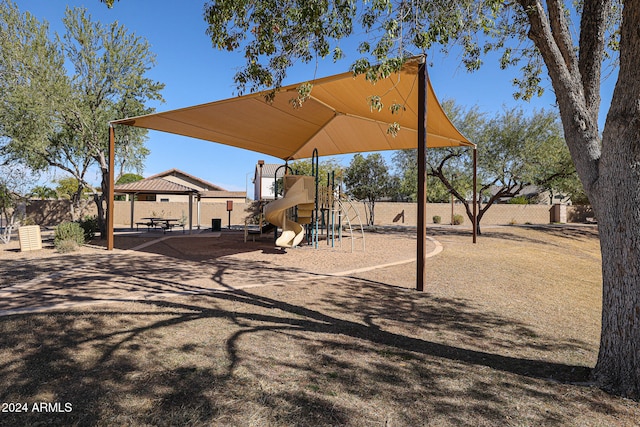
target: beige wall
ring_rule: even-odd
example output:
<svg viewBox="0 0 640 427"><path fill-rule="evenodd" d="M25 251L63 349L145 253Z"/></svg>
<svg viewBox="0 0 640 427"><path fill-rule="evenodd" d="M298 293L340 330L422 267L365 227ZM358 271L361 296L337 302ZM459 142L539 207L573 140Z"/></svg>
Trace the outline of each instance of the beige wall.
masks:
<svg viewBox="0 0 640 427"><path fill-rule="evenodd" d="M481 225L522 224L548 224L550 220L550 205L519 205L501 204L492 206L483 217ZM377 202L375 209L375 225L416 225L416 203L403 203ZM27 215L34 219L37 225L52 226L71 219L68 213L68 201L48 201L32 200L27 208ZM134 222L139 222L142 217L158 216L169 218L180 218L184 215L188 216L189 209L187 201L177 203L136 201L134 208ZM211 218L220 218L223 227L228 225L228 214L225 203L200 203L200 225L205 228L211 227ZM433 215L440 215L443 225L451 222L451 204L427 204L427 222L432 223ZM115 209L114 222L117 227L129 226L131 202L115 201ZM593 214L589 207L567 206L567 222L585 222L587 218L592 218ZM231 225L244 224L244 219L249 215L246 211L248 204L234 201L231 217ZM463 206L457 203L454 207L454 213L464 215L464 224L470 225ZM364 203L354 203L360 213L363 222L366 221ZM194 228L197 224L197 202L194 200L192 217ZM85 215L96 215L95 205L91 202L85 211Z"/></svg>
<svg viewBox="0 0 640 427"><path fill-rule="evenodd" d="M141 221L141 218L146 217L180 218L184 217L188 218L189 212L189 202L156 202L136 201L134 205L134 223ZM222 203L206 203L202 202L200 205L200 223L203 228L211 227L213 218L220 218L223 227L228 226L229 214L226 208L226 200ZM115 201L115 207L114 222L117 227L122 226L129 226L131 221L131 203L123 201ZM234 201L231 213L231 225L235 225L244 224L244 220L248 213L246 212L247 204ZM192 221L194 228L198 225L198 203L194 200L192 207Z"/></svg>
<svg viewBox="0 0 640 427"><path fill-rule="evenodd" d="M524 205L498 204L490 207L482 218L481 225L528 224L549 224L551 205ZM375 225L391 225L398 224L415 225L417 221L417 203L402 203L378 202L375 206ZM451 205L446 203L428 203L426 213L428 223L433 223L432 217L436 215L441 216L441 223L448 225L451 221ZM593 218L593 214L589 208L574 206L567 206L567 222L584 222L588 216ZM461 214L464 218L464 224L470 225L463 204L454 204L454 214ZM364 203L358 203L357 206L364 221L366 221Z"/></svg>
<svg viewBox="0 0 640 427"><path fill-rule="evenodd" d="M69 213L69 201L64 200L50 201L32 200L27 207L27 215L33 219L35 223L44 226L54 226L64 221L70 221L71 217ZM134 222L140 222L141 218L155 216L180 219L183 215L188 217L189 211L189 202L158 202L136 201L134 205ZM206 228L211 227L211 218L220 218L223 227L227 226L229 217L226 208L226 200L222 200L217 203L205 202L200 203L200 214L201 226ZM116 227L130 226L131 203L127 201L115 201L114 223ZM244 219L248 214L245 210L249 206L243 201L239 202L234 199L233 208L231 212L231 225L237 225L244 224ZM83 212L83 216L91 216L96 215L95 205L92 201ZM197 227L197 203L194 199L192 217L193 225Z"/></svg>

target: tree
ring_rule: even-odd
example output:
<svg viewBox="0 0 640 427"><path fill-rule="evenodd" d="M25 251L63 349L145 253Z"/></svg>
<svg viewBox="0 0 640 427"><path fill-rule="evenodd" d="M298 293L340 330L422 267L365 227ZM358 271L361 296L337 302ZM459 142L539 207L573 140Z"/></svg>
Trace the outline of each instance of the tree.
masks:
<svg viewBox="0 0 640 427"><path fill-rule="evenodd" d="M122 175L117 179L116 184L118 185L130 183L139 181L143 179L144 179L144 177L138 174L131 173L127 173Z"/></svg>
<svg viewBox="0 0 640 427"><path fill-rule="evenodd" d="M487 200L483 203L478 202L477 230L480 234L480 223L484 215L495 202L513 199L527 186L534 185L543 190L557 190L554 186L575 178L576 174L568 152L556 114L544 110L536 112L530 117L526 117L522 109L516 108L506 111L490 120L475 107L467 110L455 105L452 101L446 101L442 103L449 116L460 130L478 144L480 155L478 161L478 192ZM427 174L438 180L447 193L452 195L464 205L469 220L473 222L472 175L472 160L468 149L454 147L429 150L427 154ZM394 159L400 168L414 168L408 175L416 176L417 166L416 150L404 150L395 154ZM410 184L417 189L417 181Z"/></svg>
<svg viewBox="0 0 640 427"><path fill-rule="evenodd" d="M14 163L10 163L2 162L0 166L0 241L6 244L10 242L12 231L19 225L23 215L25 214L25 210L20 208L26 204L28 198L26 195L28 186L35 179L32 174L21 165Z"/></svg>
<svg viewBox="0 0 640 427"><path fill-rule="evenodd" d="M375 218L375 202L381 198L390 195L393 189L393 181L383 157L378 153L373 153L365 157L360 154L355 154L349 165L345 171L344 182L348 193L352 195L356 199L365 201L368 212L368 225L373 226Z"/></svg>
<svg viewBox="0 0 640 427"><path fill-rule="evenodd" d="M15 36L0 39L0 50L12 53L0 56L2 69L11 69L14 78L3 80L2 107L0 113L4 127L0 130L6 141L1 147L2 152L14 159L22 160L35 169L58 168L70 174L78 181L77 197L72 197L72 217L76 220L85 187L90 189L97 208L99 225L103 235L105 228L105 199L108 192L107 121L126 116L134 116L153 112L144 105L148 100L161 100L160 91L164 85L146 78L145 74L154 63L155 58L145 40L128 33L124 27L116 23L105 25L93 23L84 9L67 9L64 20L66 31L62 36L56 36L55 43L47 38L47 25L38 23L30 14L21 15L9 0L1 0L0 5L0 22L6 32ZM140 169L148 150L144 146L145 130L131 129L116 142L116 161L122 174L127 169ZM92 167L97 167L103 177L97 189L86 179L87 174ZM31 125L22 119L25 112L35 117L39 126ZM66 76L65 59L75 72L71 78Z"/></svg>
<svg viewBox="0 0 640 427"><path fill-rule="evenodd" d="M392 159L395 172L394 175L396 177L398 184L395 198L404 201L417 202L417 154L416 150L400 150L393 153ZM431 203L440 203L448 201L450 192L444 186L440 180L432 176L428 176L426 185L427 201Z"/></svg>
<svg viewBox="0 0 640 427"><path fill-rule="evenodd" d="M546 72L556 97L566 142L582 184L598 219L603 269L603 304L600 349L593 375L595 382L606 391L640 399L640 277L640 181L638 163L640 140L640 122L637 118L640 81L637 77L640 61L640 32L636 30L640 17L640 0L585 0L573 3L556 0L518 0L511 2L492 0L455 0L406 2L389 0L363 1L359 10L355 1L309 2L233 0L216 0L205 3L205 17L213 46L230 51L244 50L246 65L235 76L237 87L279 86L289 68L297 61L308 62L328 56L338 59L344 57L339 41L364 30L358 50L363 56L352 65L353 70L372 77L386 75L401 65L403 52L412 51L423 52L439 43L445 51L454 44L463 47L462 62L472 71L482 66L482 55L491 51L500 52L500 67L520 66L522 77L513 80L518 98L528 99L542 92L542 75ZM598 121L601 104L601 83L606 66L617 66L617 80L604 128L600 129Z"/></svg>
<svg viewBox="0 0 640 427"><path fill-rule="evenodd" d="M341 165L337 159L330 158L318 162L318 170L319 186L328 186L328 178L332 173L335 178L336 182L340 182L344 176L345 168ZM312 164L312 160L297 160L291 163L292 170L295 174L311 176L314 168Z"/></svg>
<svg viewBox="0 0 640 427"><path fill-rule="evenodd" d="M120 174L120 177L116 180L115 184L118 185L130 183L139 181L145 178L138 174L130 173ZM124 196L126 195L116 195L114 200L123 201L128 199ZM135 197L133 194L131 197Z"/></svg>
<svg viewBox="0 0 640 427"><path fill-rule="evenodd" d="M57 194L55 190L47 186L43 185L39 185L32 188L29 195L30 198L36 198L42 200L53 198L57 198Z"/></svg>

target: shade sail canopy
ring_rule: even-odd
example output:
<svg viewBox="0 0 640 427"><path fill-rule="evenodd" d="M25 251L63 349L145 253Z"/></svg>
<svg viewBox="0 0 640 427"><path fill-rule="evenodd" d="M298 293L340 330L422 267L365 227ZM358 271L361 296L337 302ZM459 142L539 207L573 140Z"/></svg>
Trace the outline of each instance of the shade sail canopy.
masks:
<svg viewBox="0 0 640 427"><path fill-rule="evenodd" d="M292 101L298 97L299 84L282 87L270 103L266 99L267 91L175 110L113 121L112 123L157 130L224 144L266 154L285 160L310 158L315 148L323 156L363 152L417 148L418 106L418 65L421 58L407 60L401 71L374 83L366 80L365 75L355 76L350 72L314 80L309 98L298 108L294 108ZM427 148L474 145L457 130L447 117L436 97L430 82L428 82L427 106ZM378 95L383 105L382 109L371 108L369 98ZM399 129L395 137L387 131L392 123L398 123ZM395 114L390 108L394 103L403 106Z"/></svg>

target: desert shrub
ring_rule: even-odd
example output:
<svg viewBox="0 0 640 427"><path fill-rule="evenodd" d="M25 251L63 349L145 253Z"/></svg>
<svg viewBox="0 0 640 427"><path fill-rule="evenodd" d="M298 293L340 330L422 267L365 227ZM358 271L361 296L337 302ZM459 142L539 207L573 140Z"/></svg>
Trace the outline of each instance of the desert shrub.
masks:
<svg viewBox="0 0 640 427"><path fill-rule="evenodd" d="M83 245L85 241L84 236L84 231L78 222L64 222L55 227L54 238L54 247L60 252L69 252L75 250L79 246Z"/></svg>
<svg viewBox="0 0 640 427"><path fill-rule="evenodd" d="M99 228L97 216L86 216L78 223L83 230L84 234L84 240L87 241L93 240L97 231L99 231Z"/></svg>
<svg viewBox="0 0 640 427"><path fill-rule="evenodd" d="M65 239L67 240L63 240L57 241L55 242L55 246L56 250L60 253L65 253L72 252L77 250L79 246L74 240L70 239Z"/></svg>
<svg viewBox="0 0 640 427"><path fill-rule="evenodd" d="M463 223L464 222L464 218L462 215L458 214L457 214L453 216L453 224L455 225L459 225Z"/></svg>
<svg viewBox="0 0 640 427"><path fill-rule="evenodd" d="M441 216L437 215L434 215L432 219L434 224L440 224L441 222Z"/></svg>

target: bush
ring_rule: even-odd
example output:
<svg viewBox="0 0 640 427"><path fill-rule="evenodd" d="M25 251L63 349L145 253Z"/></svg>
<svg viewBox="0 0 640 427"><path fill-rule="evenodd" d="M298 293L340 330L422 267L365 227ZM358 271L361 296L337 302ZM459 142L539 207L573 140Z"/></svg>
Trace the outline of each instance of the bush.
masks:
<svg viewBox="0 0 640 427"><path fill-rule="evenodd" d="M55 227L54 238L54 247L60 252L69 252L75 250L79 246L83 245L85 241L84 236L84 231L78 222L64 222Z"/></svg>
<svg viewBox="0 0 640 427"><path fill-rule="evenodd" d="M520 205L529 204L532 202L525 196L521 195L512 198L508 200L507 204L518 204Z"/></svg>
<svg viewBox="0 0 640 427"><path fill-rule="evenodd" d="M434 215L432 219L433 219L433 223L436 224L440 224L441 222L441 217L438 215Z"/></svg>
<svg viewBox="0 0 640 427"><path fill-rule="evenodd" d="M464 218L462 215L458 214L457 214L453 216L453 224L455 225L459 225L463 223L464 222Z"/></svg>
<svg viewBox="0 0 640 427"><path fill-rule="evenodd" d="M80 227L84 230L84 240L87 241L93 240L97 231L99 231L99 228L97 216L89 217L91 216L87 216L79 222Z"/></svg>

